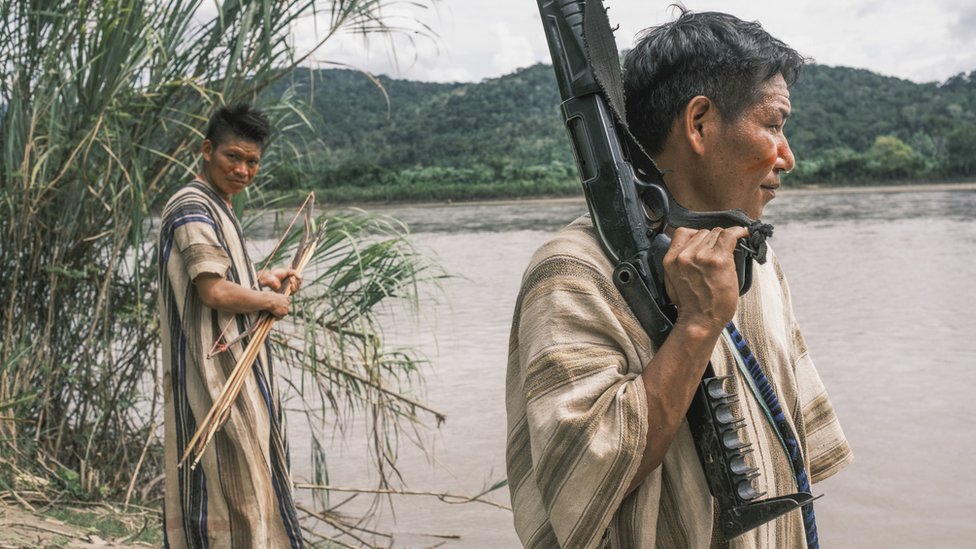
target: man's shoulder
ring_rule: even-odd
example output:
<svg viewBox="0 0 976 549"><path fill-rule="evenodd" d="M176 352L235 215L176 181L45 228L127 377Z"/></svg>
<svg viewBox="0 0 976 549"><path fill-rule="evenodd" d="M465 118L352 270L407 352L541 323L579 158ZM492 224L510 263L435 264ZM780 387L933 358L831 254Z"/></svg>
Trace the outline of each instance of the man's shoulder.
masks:
<svg viewBox="0 0 976 549"><path fill-rule="evenodd" d="M217 204L215 200L207 190L198 180L194 179L186 183L175 192L168 200L163 210L163 218L182 212L185 212L188 208L192 210L200 210L200 213L205 213L209 214Z"/></svg>
<svg viewBox="0 0 976 549"><path fill-rule="evenodd" d="M558 231L535 251L530 262L529 270L556 258L568 261L589 264L599 267L610 266L609 261L601 249L591 219L587 214L576 219Z"/></svg>
<svg viewBox="0 0 976 549"><path fill-rule="evenodd" d="M771 244L767 250L766 263L761 265L758 264L754 266L754 277L759 276L763 278L763 283L779 288L779 291L788 293L788 284L782 265L777 256Z"/></svg>

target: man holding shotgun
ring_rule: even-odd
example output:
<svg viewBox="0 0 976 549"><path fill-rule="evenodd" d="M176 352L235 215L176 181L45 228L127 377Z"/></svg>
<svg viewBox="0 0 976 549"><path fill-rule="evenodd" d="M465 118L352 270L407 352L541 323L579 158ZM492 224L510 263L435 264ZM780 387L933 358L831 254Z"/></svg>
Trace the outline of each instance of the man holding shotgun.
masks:
<svg viewBox="0 0 976 549"><path fill-rule="evenodd" d="M217 398L251 337L250 330L264 312L280 318L289 313L290 298L277 292L286 284L294 292L302 282L298 272L290 268L256 272L246 250L244 236L231 207L231 198L245 189L255 177L272 128L265 114L244 103L218 109L209 122L201 149L203 160L199 175L170 198L163 213L159 241L159 300L164 366L165 426L165 489L164 528L167 548L250 548L302 548L302 539L294 505L281 406L270 351L265 343L259 350L228 418L197 465L179 464L193 435ZM223 352L214 352L217 340L231 343Z"/></svg>
<svg viewBox="0 0 976 549"><path fill-rule="evenodd" d="M771 250L752 267L751 288L741 296L733 250L750 232L743 226L695 230L678 225L662 228L672 239L663 261L663 284L677 315L669 336L657 347L614 280L615 263L604 251L592 217L579 218L536 251L523 278L511 329L506 396L508 419L507 469L516 531L527 548L817 548L818 536L811 503L727 538L700 461L686 415L709 363L738 397L720 416L730 424L742 424L734 429L754 451L732 467L746 477L753 466L757 476L735 486L735 491L768 499L811 490L809 485L835 474L852 460L852 453L797 325L783 271ZM622 73L626 118L634 136L663 172L673 214L678 203L690 210L758 219L781 185L781 175L794 167L794 158L783 130L791 111L789 88L805 62L801 55L754 24L718 12L694 13L682 10L676 21L647 30L627 56ZM598 175L612 165L579 162ZM739 449L740 440L728 436L721 443ZM544 12L546 25L557 20L554 9ZM593 131L583 143L601 143ZM559 6L575 9L579 3L559 2Z"/></svg>

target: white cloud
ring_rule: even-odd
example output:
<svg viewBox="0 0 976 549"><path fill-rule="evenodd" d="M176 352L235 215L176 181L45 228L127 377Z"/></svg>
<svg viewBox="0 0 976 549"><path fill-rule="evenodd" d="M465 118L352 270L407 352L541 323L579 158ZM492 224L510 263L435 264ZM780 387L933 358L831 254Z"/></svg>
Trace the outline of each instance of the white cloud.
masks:
<svg viewBox="0 0 976 549"><path fill-rule="evenodd" d="M971 5L967 5L959 10L950 24L950 28L952 35L956 41L962 44L971 45L976 43L976 4Z"/></svg>
<svg viewBox="0 0 976 549"><path fill-rule="evenodd" d="M494 38L497 50L492 57L492 68L500 74L510 72L514 69L532 65L535 61L535 57L531 42L524 34L512 33L506 23L497 22L490 25Z"/></svg>
<svg viewBox="0 0 976 549"><path fill-rule="evenodd" d="M911 0L684 0L684 6L696 11L725 11L747 20L759 20L768 31L819 63L856 67L918 81L941 81L956 73L976 70L976 17L974 0L935 0L927 5ZM365 47L360 39L346 36L327 47L318 57L332 58L375 72L411 79L441 81L469 81L498 76L549 58L536 3L528 0L494 0L489 4L467 0L440 0L437 10L411 11L408 15L418 17L440 35L436 46L421 38L415 46L402 40L396 42L399 64L395 64L378 40ZM620 25L616 35L620 48L632 47L634 35L644 28L671 20L674 14L668 2L650 2L646 0L605 0L612 25Z"/></svg>

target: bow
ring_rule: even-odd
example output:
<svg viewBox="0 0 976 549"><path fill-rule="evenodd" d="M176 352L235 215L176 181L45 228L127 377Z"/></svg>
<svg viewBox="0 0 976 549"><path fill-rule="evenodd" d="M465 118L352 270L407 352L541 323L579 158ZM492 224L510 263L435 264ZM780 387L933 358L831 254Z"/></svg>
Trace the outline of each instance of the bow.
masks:
<svg viewBox="0 0 976 549"><path fill-rule="evenodd" d="M179 467L183 465L192 454L191 468L195 468L214 436L228 419L232 405L243 386L247 373L253 364L266 340L276 319L273 315L266 313L259 317L258 321L248 330L231 341L221 343L223 332L208 355L208 358L225 350L231 345L249 335L252 336L248 344L225 383L220 394L196 430L179 462ZM305 230L292 261L292 268L300 275L312 257L316 248L324 233L325 223L318 227L314 234L310 236L313 229L312 209L314 205L314 193L310 193L275 248L269 256L268 262L274 257L284 240L299 217L304 214ZM291 295L291 284L284 284L279 292L287 297Z"/></svg>

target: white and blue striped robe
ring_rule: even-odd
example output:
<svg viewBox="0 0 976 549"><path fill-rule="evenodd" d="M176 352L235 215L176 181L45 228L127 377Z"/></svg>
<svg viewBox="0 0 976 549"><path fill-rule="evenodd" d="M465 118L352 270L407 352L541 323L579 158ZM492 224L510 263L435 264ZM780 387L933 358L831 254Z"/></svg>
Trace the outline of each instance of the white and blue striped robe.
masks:
<svg viewBox="0 0 976 549"><path fill-rule="evenodd" d="M192 281L202 273L212 273L249 288L258 289L256 273L246 251L240 224L226 204L206 183L195 181L182 188L168 202L163 213L158 246L159 272L159 304L163 354L163 378L165 401L165 494L164 519L166 546L172 548L301 548L303 544L294 504L283 420L274 369L267 346L261 351L224 427L219 431L196 469L176 466L201 419L206 415L247 343L247 338L208 360L207 355L219 333L227 326L226 340L234 339L256 320L256 315L234 315L205 307Z"/></svg>
<svg viewBox="0 0 976 549"><path fill-rule="evenodd" d="M711 547L754 548L805 548L804 523L798 509L724 544L713 535L714 507L686 421L679 429L662 463L632 493L627 494L654 426L649 424L641 371L653 356L653 345L611 280L613 268L600 247L588 217L570 224L536 252L524 276L516 305L510 339L506 394L508 421L507 468L516 531L525 547L536 549L638 548L697 549ZM795 321L786 280L773 253L765 265L754 265L752 289L741 298L734 321L751 347L778 396L787 419L799 439L805 467L814 483L830 476L852 461L852 453ZM796 492L796 484L788 457L735 364L732 343L721 337L710 358L717 375L734 374L740 401L739 415L748 422L742 433L755 450L751 457L762 474L755 482L769 497Z"/></svg>

